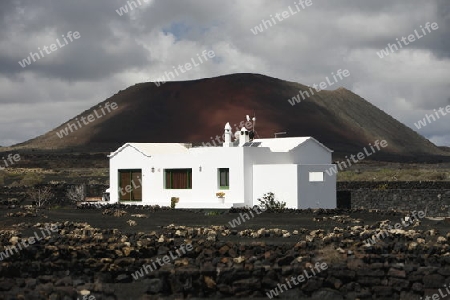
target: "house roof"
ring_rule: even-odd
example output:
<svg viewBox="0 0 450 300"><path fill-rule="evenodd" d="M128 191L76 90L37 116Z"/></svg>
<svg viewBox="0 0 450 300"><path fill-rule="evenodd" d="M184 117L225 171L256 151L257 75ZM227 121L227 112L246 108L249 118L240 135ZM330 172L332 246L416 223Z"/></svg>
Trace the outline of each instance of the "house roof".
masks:
<svg viewBox="0 0 450 300"><path fill-rule="evenodd" d="M288 152L294 148L299 146L310 140L314 141L328 151L333 153L333 151L312 137L286 137L284 138L275 138L259 139L255 139L251 142L259 144L254 145L257 147L267 147L273 152Z"/></svg>
<svg viewBox="0 0 450 300"><path fill-rule="evenodd" d="M288 152L297 147L300 146L308 141L313 141L326 150L333 153L333 151L312 137L286 137L284 138L271 138L255 139L244 144L244 147L267 147L273 152ZM108 156L113 157L127 147L132 147L146 156L149 157L156 155L177 154L187 153L192 146L191 144L175 143L126 143ZM202 149L207 147L198 147Z"/></svg>
<svg viewBox="0 0 450 300"><path fill-rule="evenodd" d="M121 152L121 151L127 147L132 147L146 156L160 155L165 154L173 154L184 153L188 151L191 146L190 144L176 143L126 143L115 151L109 155L110 158Z"/></svg>

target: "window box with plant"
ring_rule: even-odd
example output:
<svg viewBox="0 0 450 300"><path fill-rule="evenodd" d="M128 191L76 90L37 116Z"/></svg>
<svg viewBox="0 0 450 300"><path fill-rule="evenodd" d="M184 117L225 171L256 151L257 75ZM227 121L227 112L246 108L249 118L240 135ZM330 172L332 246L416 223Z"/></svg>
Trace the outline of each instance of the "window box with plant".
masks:
<svg viewBox="0 0 450 300"><path fill-rule="evenodd" d="M224 203L225 197L225 193L223 192L218 192L217 191L216 196L219 200L219 202Z"/></svg>
<svg viewBox="0 0 450 300"><path fill-rule="evenodd" d="M175 209L176 205L179 201L179 197L171 197L171 208L174 209Z"/></svg>

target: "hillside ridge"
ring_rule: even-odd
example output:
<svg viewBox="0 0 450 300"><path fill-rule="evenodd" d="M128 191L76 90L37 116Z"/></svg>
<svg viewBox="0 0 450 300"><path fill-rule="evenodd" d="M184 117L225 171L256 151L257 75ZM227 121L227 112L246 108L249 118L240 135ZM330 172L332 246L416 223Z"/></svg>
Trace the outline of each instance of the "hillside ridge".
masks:
<svg viewBox="0 0 450 300"><path fill-rule="evenodd" d="M386 154L411 156L418 155L449 155L444 151L414 131L353 92L342 87L332 90L322 90L292 106L288 101L301 91L310 90L308 86L258 74L240 73L196 80L167 82L159 87L151 82L139 83L122 90L43 135L13 146L16 149L36 149L63 150L74 149L88 151L112 151L126 142L182 142L198 144L206 143L218 135L222 136L224 124L228 122L233 125L245 120L245 114L257 116L256 130L261 138L272 138L275 132L286 131L286 137L299 136L312 136L338 153L355 153L376 140L386 139L390 146L382 150ZM118 108L61 138L57 135L70 123L74 123L82 117L94 113L94 110L114 102Z"/></svg>

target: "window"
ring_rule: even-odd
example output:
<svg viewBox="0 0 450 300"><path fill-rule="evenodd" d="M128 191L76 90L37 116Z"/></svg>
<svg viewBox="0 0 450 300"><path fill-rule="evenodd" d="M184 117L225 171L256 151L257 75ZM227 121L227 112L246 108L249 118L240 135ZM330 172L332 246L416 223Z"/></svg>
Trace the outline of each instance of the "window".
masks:
<svg viewBox="0 0 450 300"><path fill-rule="evenodd" d="M142 201L142 172L139 168L139 170L119 170L119 201Z"/></svg>
<svg viewBox="0 0 450 300"><path fill-rule="evenodd" d="M229 168L219 168L218 171L218 181L219 189L229 189Z"/></svg>
<svg viewBox="0 0 450 300"><path fill-rule="evenodd" d="M192 169L166 169L165 172L165 188L168 189L192 189Z"/></svg>
<svg viewBox="0 0 450 300"><path fill-rule="evenodd" d="M324 180L324 172L309 172L309 182L323 182Z"/></svg>

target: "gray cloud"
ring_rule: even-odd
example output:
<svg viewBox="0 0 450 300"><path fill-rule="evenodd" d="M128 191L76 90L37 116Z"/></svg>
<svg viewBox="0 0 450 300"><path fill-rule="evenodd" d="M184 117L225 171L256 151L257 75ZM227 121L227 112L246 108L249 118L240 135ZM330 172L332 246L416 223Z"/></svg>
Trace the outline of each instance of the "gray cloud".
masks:
<svg viewBox="0 0 450 300"><path fill-rule="evenodd" d="M257 35L250 31L262 21L294 5L294 1L247 0L242 1L192 0L139 1L145 4L120 17L115 11L128 3L124 0L80 0L7 0L0 3L0 146L23 141L44 133L76 114L133 84L153 80L176 65L186 62L205 49L214 49L217 58L177 78L187 80L239 72L253 72L306 84L318 83L338 69L349 69L351 76L338 84L352 90L415 130L414 123L435 109L448 104L450 88L449 34L450 8L446 0L434 0L425 2L421 0L377 1L347 0L312 0L313 5ZM39 48L50 44L67 31L80 31L81 38L23 68L17 63ZM439 29L382 59L376 53L397 39L412 33L427 22L438 22ZM425 127L418 132L442 145L450 145L450 137L447 133L450 123L450 116Z"/></svg>

